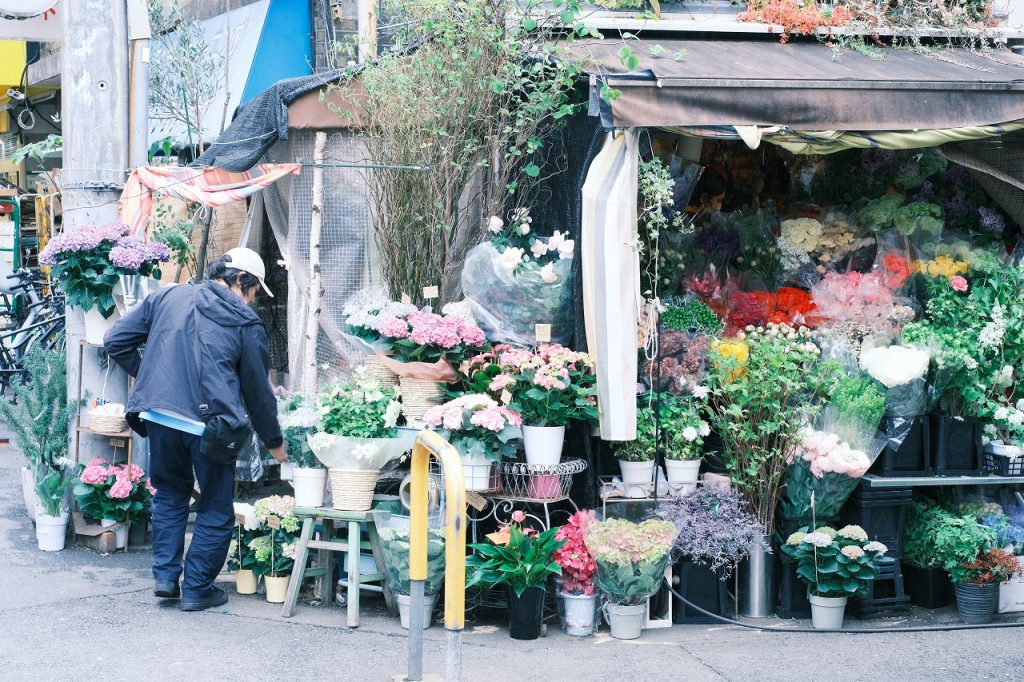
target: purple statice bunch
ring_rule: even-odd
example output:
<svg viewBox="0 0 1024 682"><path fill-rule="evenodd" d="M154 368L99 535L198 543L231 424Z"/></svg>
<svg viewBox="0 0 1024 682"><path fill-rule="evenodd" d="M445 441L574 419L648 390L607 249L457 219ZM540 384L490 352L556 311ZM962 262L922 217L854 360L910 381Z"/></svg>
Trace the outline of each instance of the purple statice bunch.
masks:
<svg viewBox="0 0 1024 682"><path fill-rule="evenodd" d="M157 242L147 242L137 237L131 236L124 236L117 240L109 253L109 258L112 264L119 268L132 271L140 271L146 266L151 266L157 263L169 261L170 255L169 249L165 244Z"/></svg>
<svg viewBox="0 0 1024 682"><path fill-rule="evenodd" d="M673 549L682 557L706 565L713 570L724 569L728 571L755 550L768 550L763 526L745 509L738 493L730 489L709 485L702 485L689 494L666 501L661 507L660 514L664 519L672 522L679 530Z"/></svg>
<svg viewBox="0 0 1024 682"><path fill-rule="evenodd" d="M64 256L73 253L88 252L101 246L105 242L112 245L122 238L126 238L129 232L129 225L117 223L110 223L102 226L81 226L51 239L47 244L39 258L41 265L55 266Z"/></svg>
<svg viewBox="0 0 1024 682"><path fill-rule="evenodd" d="M890 150L873 148L865 150L862 154L861 161L861 167L865 174L871 175L888 166L892 163L896 155L894 151Z"/></svg>
<svg viewBox="0 0 1024 682"><path fill-rule="evenodd" d="M698 232L697 239L698 248L707 256L720 256L724 262L732 262L741 254L741 238L738 230L733 227L726 227L713 224Z"/></svg>
<svg viewBox="0 0 1024 682"><path fill-rule="evenodd" d="M972 210L972 203L966 193L958 189L952 196L939 202L948 221L956 223L960 221L968 215Z"/></svg>
<svg viewBox="0 0 1024 682"><path fill-rule="evenodd" d="M990 234L998 236L1002 234L1006 226L1004 218L998 210L982 206L978 206L978 211L980 218L980 227Z"/></svg>

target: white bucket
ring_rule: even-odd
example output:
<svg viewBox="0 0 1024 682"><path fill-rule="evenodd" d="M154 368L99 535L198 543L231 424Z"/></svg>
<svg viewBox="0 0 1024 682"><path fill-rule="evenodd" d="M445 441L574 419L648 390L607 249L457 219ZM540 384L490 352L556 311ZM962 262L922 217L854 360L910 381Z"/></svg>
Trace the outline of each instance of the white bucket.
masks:
<svg viewBox="0 0 1024 682"><path fill-rule="evenodd" d="M124 549L127 543L128 528L126 524L112 519L100 519L100 526L111 529L115 535L115 549Z"/></svg>
<svg viewBox="0 0 1024 682"><path fill-rule="evenodd" d="M37 544L39 549L43 551L62 551L65 547L66 534L69 515L67 511L56 517L48 515L40 508L36 508L35 512Z"/></svg>
<svg viewBox="0 0 1024 682"><path fill-rule="evenodd" d="M463 456L462 461L465 485L466 491L486 491L491 489L492 483L493 462L484 456L472 457Z"/></svg>
<svg viewBox="0 0 1024 682"><path fill-rule="evenodd" d="M642 498L648 495L652 488L655 466L655 461L637 462L625 461L620 459L619 462L622 476L622 480L626 494L629 498Z"/></svg>
<svg viewBox="0 0 1024 682"><path fill-rule="evenodd" d="M848 597L832 598L808 595L811 606L813 628L819 629L842 629Z"/></svg>
<svg viewBox="0 0 1024 682"><path fill-rule="evenodd" d="M646 613L646 604L636 605L624 605L606 604L605 613L609 622L611 636L618 639L630 640L639 638L643 629Z"/></svg>
<svg viewBox="0 0 1024 682"><path fill-rule="evenodd" d="M594 632L597 595L576 595L560 592L559 594L563 601L564 617L563 625L566 633L573 636L589 636Z"/></svg>
<svg viewBox="0 0 1024 682"><path fill-rule="evenodd" d="M397 594L395 595L398 606L401 627L406 630L410 629L411 621L410 615L411 599L410 595ZM424 611L423 618L424 629L429 628L432 622L432 615L438 596L439 595L425 595L423 606Z"/></svg>
<svg viewBox="0 0 1024 682"><path fill-rule="evenodd" d="M689 460L674 460L666 459L665 462L669 487L673 494L679 496L684 496L695 490L699 477L699 472L701 463L701 459Z"/></svg>
<svg viewBox="0 0 1024 682"><path fill-rule="evenodd" d="M292 467L292 479L290 483L294 490L294 496L295 506L304 507L319 508L323 506L328 470L321 468L306 468Z"/></svg>
<svg viewBox="0 0 1024 682"><path fill-rule="evenodd" d="M556 466L560 461L565 435L565 426L544 427L532 426L523 426L523 434L526 460L529 465L548 466Z"/></svg>

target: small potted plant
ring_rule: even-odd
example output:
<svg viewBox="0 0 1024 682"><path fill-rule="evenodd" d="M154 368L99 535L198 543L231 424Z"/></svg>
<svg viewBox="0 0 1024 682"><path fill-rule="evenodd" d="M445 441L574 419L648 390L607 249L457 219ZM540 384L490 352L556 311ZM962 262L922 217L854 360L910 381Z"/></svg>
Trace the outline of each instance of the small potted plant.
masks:
<svg viewBox="0 0 1024 682"><path fill-rule="evenodd" d="M272 496L255 501L253 511L257 520L260 524L260 529L247 543L249 552L252 556L252 570L257 577L263 577L266 588L266 600L271 603L283 603L286 597L288 585L293 568L300 524L298 518L293 515L294 499L289 496Z"/></svg>
<svg viewBox="0 0 1024 682"><path fill-rule="evenodd" d="M59 282L67 297L67 304L81 310L85 314L86 340L90 343L102 344L103 335L116 319L114 292L123 275L160 276L159 264L169 260L170 252L166 245L158 242L147 242L129 235L129 225L111 223L103 226L81 226L51 239L39 256L40 265L50 266L52 276Z"/></svg>
<svg viewBox="0 0 1024 682"><path fill-rule="evenodd" d="M955 597L952 584L935 551L936 538L943 525L955 515L930 500L917 498L913 501L908 510L901 563L903 573L905 590L914 605L932 609L953 605Z"/></svg>
<svg viewBox="0 0 1024 682"><path fill-rule="evenodd" d="M69 518L68 487L71 481L66 466L67 462L62 458L57 461L43 466L37 474L35 486L38 500L35 517L37 544L39 549L45 551L60 551L64 549Z"/></svg>
<svg viewBox="0 0 1024 682"><path fill-rule="evenodd" d="M408 526L379 528L379 534L383 559L389 585L395 596L398 607L401 627L405 629L410 629L410 530ZM430 528L428 532L427 549L427 576L424 587L424 627L430 627L434 607L444 579L445 559L445 547L443 533L438 529Z"/></svg>
<svg viewBox="0 0 1024 682"><path fill-rule="evenodd" d="M558 581L561 606L562 624L566 633L575 636L589 636L594 631L597 606L597 596L595 584L596 564L586 547L585 534L589 525L595 521L595 512L591 510L581 510L569 517L568 521L558 529L554 539L565 542L553 555L553 560L561 567L562 573Z"/></svg>
<svg viewBox="0 0 1024 682"><path fill-rule="evenodd" d="M432 407L424 415L424 421L428 427L436 429L456 448L462 457L466 489L474 492L493 489L493 463L516 455L518 442L522 436L522 416L484 394L465 394L446 403Z"/></svg>
<svg viewBox="0 0 1024 682"><path fill-rule="evenodd" d="M80 466L73 492L79 507L85 515L115 532L115 548L126 547L128 526L149 509L155 491L143 469L137 465L118 464L114 465L103 459L95 458L84 467Z"/></svg>
<svg viewBox="0 0 1024 682"><path fill-rule="evenodd" d="M695 489L699 476L704 438L710 434L710 425L701 417L696 398L689 396L679 397L669 394L662 394L660 401L660 425L667 478L670 489L677 495L686 495Z"/></svg>
<svg viewBox="0 0 1024 682"><path fill-rule="evenodd" d="M241 502L234 502L235 517L241 521L236 525L235 536L230 543L227 560L227 568L235 573L236 587L238 594L247 595L256 593L258 585L258 577L253 570L256 564L255 553L249 549L249 543L261 533L261 523L256 517L253 505Z"/></svg>
<svg viewBox="0 0 1024 682"><path fill-rule="evenodd" d="M555 539L558 529L554 528L541 532L522 526L526 516L522 511L515 511L509 525L488 536L489 542L469 545L474 553L466 559L466 567L472 571L466 587L478 585L489 586L506 585L509 590L509 634L512 639L532 640L540 637L545 589L548 576L561 575L561 568L553 559L553 555L565 542Z"/></svg>
<svg viewBox="0 0 1024 682"><path fill-rule="evenodd" d="M627 497L645 497L652 488L655 474L657 446L657 424L653 404L648 404L649 394L645 394L639 397L637 411L637 431L635 440L616 442L613 447L615 455L619 465L623 487Z"/></svg>
<svg viewBox="0 0 1024 682"><path fill-rule="evenodd" d="M813 529L805 528L789 536L781 550L797 563L797 575L808 587L808 597L811 604L812 624L816 629L841 629L849 596L865 596L878 571L878 560L887 550L885 545L876 541L869 541L867 534L860 526L848 525L838 531L826 526Z"/></svg>
<svg viewBox="0 0 1024 682"><path fill-rule="evenodd" d="M663 581L677 531L671 522L653 519L637 523L621 519L610 519L589 525L585 535L586 546L597 564L596 584L606 601L605 611L610 625L612 636L619 639L635 639L639 637L643 627L646 610L646 601L657 592Z"/></svg>
<svg viewBox="0 0 1024 682"><path fill-rule="evenodd" d="M334 508L349 511L364 511L370 508L380 468L400 456L408 449L406 441L400 438L395 427L401 410L396 387L384 387L366 376L364 368L360 367L352 381L327 386L317 399L317 411L320 417L316 433L308 436L307 441L315 456L328 467Z"/></svg>
<svg viewBox="0 0 1024 682"><path fill-rule="evenodd" d="M744 510L741 499L735 491L717 486L703 485L687 496L666 500L659 509L661 517L672 522L678 531L673 550L679 559L676 563L676 572L680 580L679 587L685 598L712 613L724 614L724 582L734 568L752 552L767 550L761 526L754 517ZM678 602L679 618L687 618L687 608L685 604ZM702 614L691 617L703 619Z"/></svg>
<svg viewBox="0 0 1024 682"><path fill-rule="evenodd" d="M309 399L297 394L281 393L278 399L278 411L289 460L292 466L292 484L296 506L317 508L323 505L327 476L327 470L323 463L313 454L308 442L309 436L315 433L319 417Z"/></svg>
<svg viewBox="0 0 1024 682"><path fill-rule="evenodd" d="M527 465L553 467L560 462L566 426L575 421L597 423L596 382L593 359L589 355L573 351L557 344L544 344L533 351L506 345L495 346L493 352L472 357L461 370L472 389L481 393L486 393L520 413L523 419L523 434Z"/></svg>
<svg viewBox="0 0 1024 682"><path fill-rule="evenodd" d="M953 583L959 615L966 624L981 624L991 622L998 602L999 583L1021 574L1021 567L1018 560L1012 553L996 548L997 534L995 530L982 524L972 515L959 516L952 515L944 519L936 534L934 552Z"/></svg>

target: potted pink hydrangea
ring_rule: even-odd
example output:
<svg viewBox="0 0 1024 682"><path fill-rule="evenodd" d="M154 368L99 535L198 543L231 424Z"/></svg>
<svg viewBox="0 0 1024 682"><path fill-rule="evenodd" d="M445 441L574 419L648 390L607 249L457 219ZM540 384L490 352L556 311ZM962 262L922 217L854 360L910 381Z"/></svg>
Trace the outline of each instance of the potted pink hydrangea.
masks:
<svg viewBox="0 0 1024 682"><path fill-rule="evenodd" d="M126 546L128 525L148 510L155 491L143 469L135 464L111 464L106 460L95 458L83 467L79 465L78 478L72 490L80 508L86 516L115 531L117 549Z"/></svg>
<svg viewBox="0 0 1024 682"><path fill-rule="evenodd" d="M522 435L522 418L519 413L482 394L467 394L428 409L423 418L428 427L436 429L457 449L462 456L466 489L479 491L495 488L492 472L494 463L504 457L514 457L517 451L517 444Z"/></svg>

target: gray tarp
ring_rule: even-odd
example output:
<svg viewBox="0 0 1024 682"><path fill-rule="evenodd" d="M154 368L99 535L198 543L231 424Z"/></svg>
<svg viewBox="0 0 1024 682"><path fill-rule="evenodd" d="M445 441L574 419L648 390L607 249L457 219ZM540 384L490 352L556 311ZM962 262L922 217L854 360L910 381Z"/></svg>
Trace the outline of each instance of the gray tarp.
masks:
<svg viewBox="0 0 1024 682"><path fill-rule="evenodd" d="M648 40L629 44L640 59L639 70L627 74L617 54L620 41L581 41L570 47L570 53L593 77L591 88L591 115L601 115L604 127L759 125L781 125L798 130L824 130L887 131L947 128L993 124L1024 119L1024 58L1000 47L978 52L961 48L937 49L928 55L901 49L883 49L884 59L873 59L848 49L834 62L828 49L816 42L781 44L776 40ZM608 103L598 95L604 81L621 95ZM656 43L663 48L658 57L649 53Z"/></svg>

